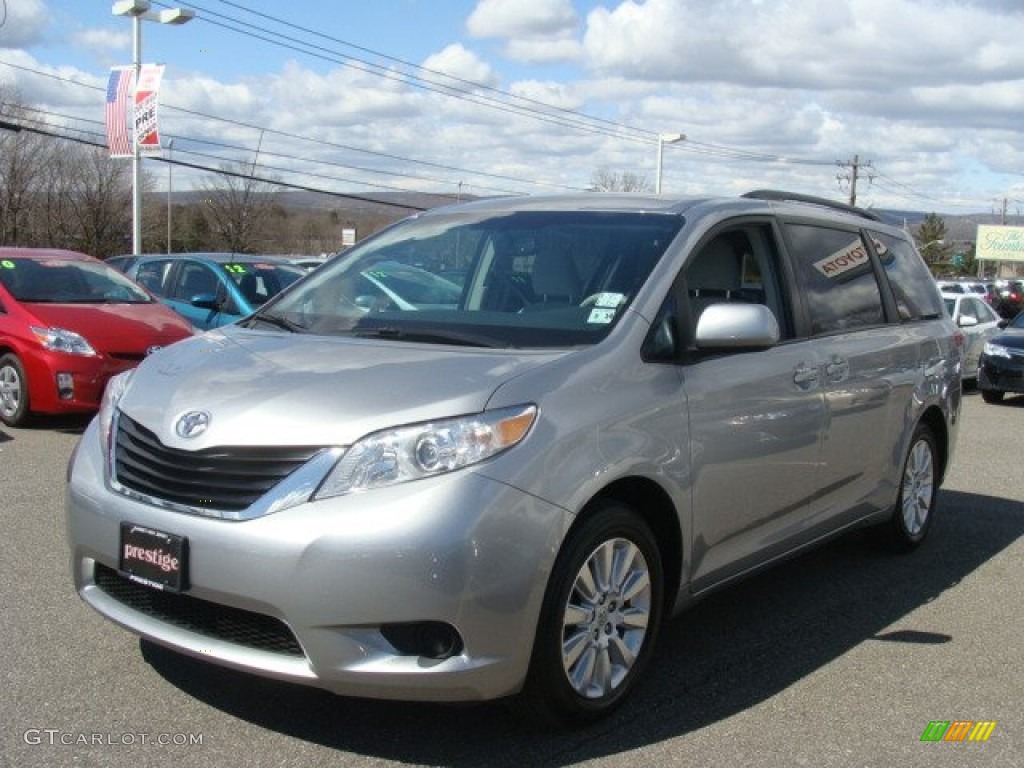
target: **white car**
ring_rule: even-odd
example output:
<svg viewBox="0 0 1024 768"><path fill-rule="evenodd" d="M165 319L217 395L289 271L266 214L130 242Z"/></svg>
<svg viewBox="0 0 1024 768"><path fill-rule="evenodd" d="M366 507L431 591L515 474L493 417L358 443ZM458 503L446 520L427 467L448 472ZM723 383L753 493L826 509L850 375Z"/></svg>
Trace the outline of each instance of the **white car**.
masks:
<svg viewBox="0 0 1024 768"><path fill-rule="evenodd" d="M962 378L976 381L979 357L987 341L999 333L1005 323L995 310L985 302L981 296L970 293L966 294L952 293L943 291L942 295L948 314L966 335L965 351Z"/></svg>

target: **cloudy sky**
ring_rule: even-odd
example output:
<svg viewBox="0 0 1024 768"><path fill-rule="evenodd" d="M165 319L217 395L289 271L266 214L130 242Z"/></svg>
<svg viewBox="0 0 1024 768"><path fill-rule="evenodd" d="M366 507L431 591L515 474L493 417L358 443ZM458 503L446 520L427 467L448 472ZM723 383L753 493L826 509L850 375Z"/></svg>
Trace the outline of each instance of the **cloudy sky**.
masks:
<svg viewBox="0 0 1024 768"><path fill-rule="evenodd" d="M1022 0L357 0L237 0L198 0L195 20L182 27L143 22L143 61L166 64L160 118L163 138L173 137L173 158L213 168L229 160L255 162L261 174L306 187L367 195L396 189L484 195L586 190L599 170L655 180L659 135L685 133L686 140L663 147L663 190L673 194L733 194L769 186L846 200L856 160L858 204L959 214L1024 209L1024 8ZM39 118L81 137L102 141L105 85L109 69L132 61L132 23L111 13L111 0L0 0L0 98L15 91ZM175 173L175 187L192 185L199 175ZM164 166L148 163L159 188Z"/></svg>

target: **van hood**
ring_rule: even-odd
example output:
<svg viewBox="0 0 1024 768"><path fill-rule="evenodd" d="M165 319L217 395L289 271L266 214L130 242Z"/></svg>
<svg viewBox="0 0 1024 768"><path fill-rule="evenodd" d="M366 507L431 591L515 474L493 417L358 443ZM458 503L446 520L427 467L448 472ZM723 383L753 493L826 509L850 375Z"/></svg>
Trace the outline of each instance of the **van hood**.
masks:
<svg viewBox="0 0 1024 768"><path fill-rule="evenodd" d="M569 353L565 350L514 351L456 347L403 342L271 333L227 326L159 351L139 366L119 405L121 412L155 433L165 445L192 451L213 446L275 445L307 446L346 445L367 434L385 428L483 411L496 388L506 381ZM200 436L188 439L176 435L175 426L183 414L199 410L209 415L209 427Z"/></svg>
<svg viewBox="0 0 1024 768"><path fill-rule="evenodd" d="M80 334L99 352L104 353L143 355L149 347L169 344L193 335L190 324L164 305L155 302L151 304L131 303L73 304L26 303L22 305L35 319L45 326L65 329Z"/></svg>

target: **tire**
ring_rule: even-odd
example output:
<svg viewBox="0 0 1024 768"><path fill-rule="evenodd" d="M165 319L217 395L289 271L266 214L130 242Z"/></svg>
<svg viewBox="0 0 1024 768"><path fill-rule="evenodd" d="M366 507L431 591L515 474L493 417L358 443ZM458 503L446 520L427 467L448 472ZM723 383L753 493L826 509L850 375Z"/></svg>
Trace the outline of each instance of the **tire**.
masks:
<svg viewBox="0 0 1024 768"><path fill-rule="evenodd" d="M660 554L651 530L632 509L616 502L604 502L571 533L558 557L549 582L538 625L530 667L523 690L517 701L531 716L559 726L580 726L599 720L617 708L635 686L652 653L663 614L664 584Z"/></svg>
<svg viewBox="0 0 1024 768"><path fill-rule="evenodd" d="M914 549L922 543L931 527L934 516L938 491L938 474L936 442L932 430L924 424L919 424L913 434L901 474L899 495L890 520L876 530L882 541L895 551L906 552Z"/></svg>
<svg viewBox="0 0 1024 768"><path fill-rule="evenodd" d="M29 417L29 403L28 384L22 364L15 354L5 354L0 359L0 421L7 426L16 427L25 424Z"/></svg>
<svg viewBox="0 0 1024 768"><path fill-rule="evenodd" d="M981 389L980 392L985 403L992 404L997 404L1002 402L1005 392L998 390Z"/></svg>

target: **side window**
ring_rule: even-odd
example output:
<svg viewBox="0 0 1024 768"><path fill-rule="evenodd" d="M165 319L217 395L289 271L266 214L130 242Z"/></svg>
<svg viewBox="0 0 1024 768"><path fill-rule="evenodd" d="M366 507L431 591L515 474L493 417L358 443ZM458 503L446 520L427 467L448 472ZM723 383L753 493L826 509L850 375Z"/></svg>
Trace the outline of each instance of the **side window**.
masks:
<svg viewBox="0 0 1024 768"><path fill-rule="evenodd" d="M871 232L873 244L886 273L894 295L900 319L904 321L936 318L942 314L942 304L931 275L924 263L909 242L886 234ZM963 287L958 284L953 284L944 290L961 292Z"/></svg>
<svg viewBox="0 0 1024 768"><path fill-rule="evenodd" d="M670 293L663 303L643 344L641 352L643 359L648 362L671 362L677 359L680 351L677 334L678 322L678 307L674 293Z"/></svg>
<svg viewBox="0 0 1024 768"><path fill-rule="evenodd" d="M792 338L791 324L780 277L778 253L771 231L767 226L751 224L717 233L690 259L684 271L684 278L688 300L691 328L695 329L701 315L708 306L718 303L742 303L767 305L775 315L783 338Z"/></svg>
<svg viewBox="0 0 1024 768"><path fill-rule="evenodd" d="M135 279L140 284L154 294L160 296L168 295L165 285L165 278L173 263L165 260L143 262L139 266Z"/></svg>
<svg viewBox="0 0 1024 768"><path fill-rule="evenodd" d="M172 295L172 297L189 303L195 296L202 294L217 294L219 281L213 271L206 265L194 262L183 262L179 271Z"/></svg>
<svg viewBox="0 0 1024 768"><path fill-rule="evenodd" d="M803 224L785 224L786 235L794 260L794 267L806 300L810 317L812 336L847 331L883 324L885 320L881 293L866 246L858 232Z"/></svg>

